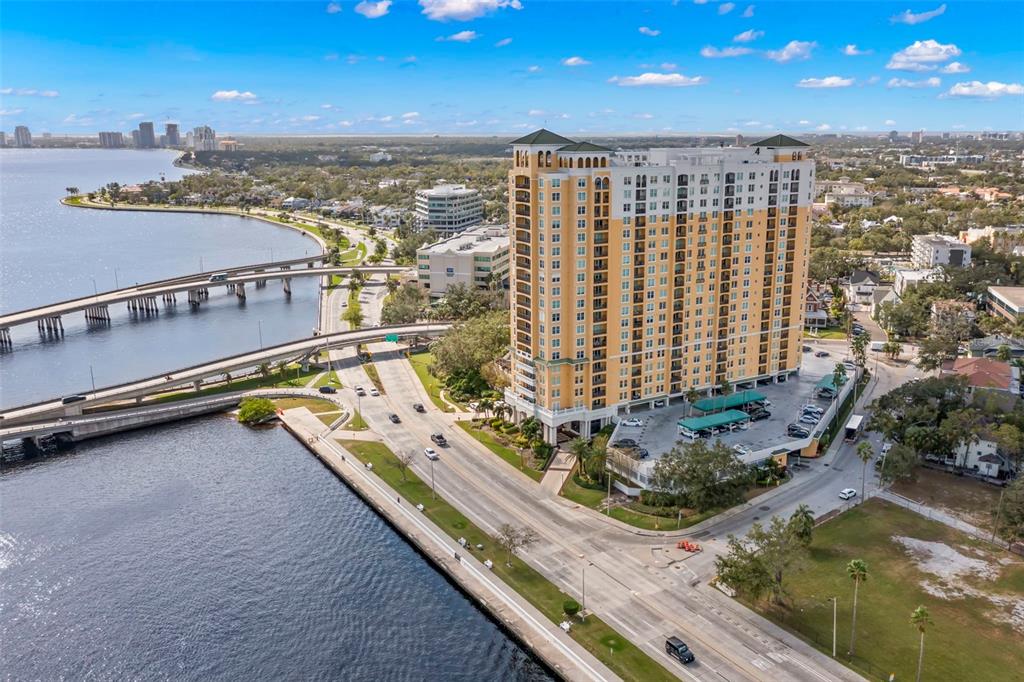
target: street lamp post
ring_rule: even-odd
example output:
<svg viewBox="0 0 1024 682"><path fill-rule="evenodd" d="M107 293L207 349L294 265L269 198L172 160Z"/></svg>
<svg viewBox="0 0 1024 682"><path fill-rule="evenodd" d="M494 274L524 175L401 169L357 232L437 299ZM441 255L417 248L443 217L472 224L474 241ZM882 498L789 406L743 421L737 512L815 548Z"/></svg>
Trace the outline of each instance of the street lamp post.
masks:
<svg viewBox="0 0 1024 682"><path fill-rule="evenodd" d="M98 297L98 289L95 277L91 275L91 279L94 287L94 295Z"/></svg>
<svg viewBox="0 0 1024 682"><path fill-rule="evenodd" d="M119 289L118 274L118 269L116 266L114 269L115 285L115 289Z"/></svg>
<svg viewBox="0 0 1024 682"><path fill-rule="evenodd" d="M836 636L837 614L837 597L833 597L829 599L833 602L833 627L832 650L832 655L834 659L836 656Z"/></svg>
<svg viewBox="0 0 1024 682"><path fill-rule="evenodd" d="M90 371L90 375L93 393L97 392L96 391L95 381L93 367L90 363L89 367Z"/></svg>
<svg viewBox="0 0 1024 682"><path fill-rule="evenodd" d="M432 496L432 500L436 500L435 490L434 473L434 460L430 459L431 484Z"/></svg>
<svg viewBox="0 0 1024 682"><path fill-rule="evenodd" d="M262 321L258 319L258 328L259 342L259 346L260 350L263 350L262 327Z"/></svg>

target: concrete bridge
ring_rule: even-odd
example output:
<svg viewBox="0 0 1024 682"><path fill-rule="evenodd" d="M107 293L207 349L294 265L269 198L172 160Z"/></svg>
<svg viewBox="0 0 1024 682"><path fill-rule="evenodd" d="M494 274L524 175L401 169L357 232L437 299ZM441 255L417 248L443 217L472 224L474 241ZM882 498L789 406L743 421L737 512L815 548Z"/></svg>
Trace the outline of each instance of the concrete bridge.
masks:
<svg viewBox="0 0 1024 682"><path fill-rule="evenodd" d="M79 400L66 404L61 397L0 412L0 422L5 428L13 425L53 419L59 416L68 417L81 415L84 409L119 401L135 399L176 389L198 389L203 379L282 360L298 361L306 365L313 356L331 349L390 340L412 341L440 336L451 327L451 323L420 323L416 324L376 327L315 336L172 371L166 374L150 377L81 394Z"/></svg>
<svg viewBox="0 0 1024 682"><path fill-rule="evenodd" d="M270 264L256 265L221 271L215 274L205 273L156 282L152 282L65 301L0 316L0 347L10 347L12 343L10 332L12 327L36 322L41 332L58 336L63 332L63 316L83 311L88 324L108 324L110 319L110 305L125 303L130 311L136 311L146 314L158 314L161 301L164 307L176 306L178 294L185 294L190 305L197 306L209 298L211 288L223 286L227 293L245 299L247 284L261 289L269 280L281 280L285 294L291 294L291 279L298 277L320 277L334 275L346 277L358 272L366 274L402 274L410 269L398 266L360 266L354 267L314 266L324 255ZM307 264L305 268L291 269L291 264Z"/></svg>

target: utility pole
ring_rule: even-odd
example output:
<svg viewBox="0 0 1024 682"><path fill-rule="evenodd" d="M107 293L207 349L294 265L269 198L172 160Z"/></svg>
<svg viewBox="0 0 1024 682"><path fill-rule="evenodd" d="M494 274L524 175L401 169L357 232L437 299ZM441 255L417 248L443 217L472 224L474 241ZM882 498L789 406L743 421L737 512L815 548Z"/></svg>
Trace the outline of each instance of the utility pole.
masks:
<svg viewBox="0 0 1024 682"><path fill-rule="evenodd" d="M832 597L831 600L833 603L833 630L832 653L833 658L837 657L836 656L836 637L837 615L837 597Z"/></svg>
<svg viewBox="0 0 1024 682"><path fill-rule="evenodd" d="M91 364L89 365L92 388L93 393L97 392L96 391L95 381L93 367Z"/></svg>
<svg viewBox="0 0 1024 682"><path fill-rule="evenodd" d="M434 473L434 459L429 459L430 464L431 480L432 500L436 500L435 490Z"/></svg>
<svg viewBox="0 0 1024 682"><path fill-rule="evenodd" d="M1005 492L1005 485L1000 493L999 499L996 512L990 541L994 543L1001 514L1003 499Z"/></svg>
<svg viewBox="0 0 1024 682"><path fill-rule="evenodd" d="M258 319L258 328L259 342L259 346L260 350L263 350L262 327L262 321Z"/></svg>
<svg viewBox="0 0 1024 682"><path fill-rule="evenodd" d="M610 503L611 485L611 481L612 477L610 468L606 466L606 474L608 481L608 489L606 500L606 515L610 516Z"/></svg>

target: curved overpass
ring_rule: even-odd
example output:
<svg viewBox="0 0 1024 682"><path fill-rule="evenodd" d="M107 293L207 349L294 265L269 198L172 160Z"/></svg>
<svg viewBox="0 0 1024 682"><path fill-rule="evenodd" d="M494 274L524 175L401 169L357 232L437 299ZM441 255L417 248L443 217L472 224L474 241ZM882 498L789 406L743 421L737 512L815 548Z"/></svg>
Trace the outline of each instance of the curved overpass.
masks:
<svg viewBox="0 0 1024 682"><path fill-rule="evenodd" d="M452 327L450 323L420 323L370 328L315 336L172 371L165 374L145 378L80 394L85 399L66 405L59 398L5 410L0 415L4 426L52 418L59 415L80 415L83 409L118 401L138 398L157 393L163 393L175 388L190 387L206 378L282 360L305 360L318 353L329 349L388 340L389 336L404 340L419 338L436 338Z"/></svg>
<svg viewBox="0 0 1024 682"><path fill-rule="evenodd" d="M394 266L359 266L355 267L327 266L293 269L262 270L260 266L248 266L238 269L220 271L228 275L224 280L212 281L210 273L148 283L38 307L0 316L0 330L8 330L12 327L35 322L47 322L47 328L53 328L63 315L86 310L88 320L92 316L102 319L111 304L128 303L131 309L157 310L157 297L165 298L165 302L178 293L188 293L190 302L197 305L211 287L223 286L240 297L244 297L245 284L260 285L269 280L283 280L287 292L291 278L302 277L320 277L333 275L348 276L357 272L368 274L399 274L409 271L408 267ZM298 261L312 264L307 258Z"/></svg>

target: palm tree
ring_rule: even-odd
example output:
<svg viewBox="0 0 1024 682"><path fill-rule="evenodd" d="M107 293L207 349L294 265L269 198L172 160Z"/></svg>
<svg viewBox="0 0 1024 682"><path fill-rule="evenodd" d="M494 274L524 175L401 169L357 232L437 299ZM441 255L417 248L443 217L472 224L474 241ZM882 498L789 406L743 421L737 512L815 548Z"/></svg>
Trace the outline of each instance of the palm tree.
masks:
<svg viewBox="0 0 1024 682"><path fill-rule="evenodd" d="M591 446L588 439L581 437L577 437L568 442L568 448L571 453L576 456L579 466L580 473L587 478L586 463L588 458L591 453Z"/></svg>
<svg viewBox="0 0 1024 682"><path fill-rule="evenodd" d="M815 518L813 512L809 506L805 504L800 504L790 517L791 528L796 538L805 546L809 545L811 541L815 522Z"/></svg>
<svg viewBox="0 0 1024 682"><path fill-rule="evenodd" d="M854 581L854 586L853 607L851 633L851 638L849 652L852 657L854 652L856 627L857 609L859 585L863 582L867 580L868 572L866 562L860 559L854 559L849 562L846 568L848 576Z"/></svg>
<svg viewBox="0 0 1024 682"><path fill-rule="evenodd" d="M262 378L266 378L270 373L270 368L268 363L264 362L258 366L258 371Z"/></svg>
<svg viewBox="0 0 1024 682"><path fill-rule="evenodd" d="M700 399L701 393L694 387L690 387L687 391L685 397L687 401L688 405L688 414L692 416L693 407L695 402Z"/></svg>
<svg viewBox="0 0 1024 682"><path fill-rule="evenodd" d="M862 478L861 495L866 494L865 486L866 484L866 467L868 463L874 456L874 450L870 442L864 441L857 446L856 452L858 457L862 462Z"/></svg>
<svg viewBox="0 0 1024 682"><path fill-rule="evenodd" d="M494 403L492 399L488 398L483 398L479 401L478 406L479 410L484 414L485 418L489 417L490 412L494 407Z"/></svg>
<svg viewBox="0 0 1024 682"><path fill-rule="evenodd" d="M1011 360L1012 356L1010 347L1006 344L1001 344L997 349L996 355L996 359L1002 362L1008 362Z"/></svg>
<svg viewBox="0 0 1024 682"><path fill-rule="evenodd" d="M919 654L916 678L917 682L920 682L923 664L924 644L925 633L928 626L932 624L927 608L921 605L914 610L911 616L910 621L917 629L920 634Z"/></svg>

